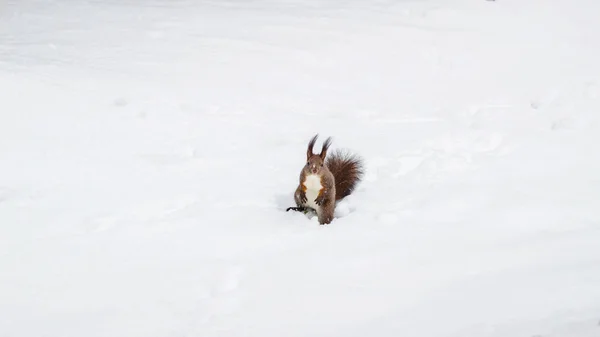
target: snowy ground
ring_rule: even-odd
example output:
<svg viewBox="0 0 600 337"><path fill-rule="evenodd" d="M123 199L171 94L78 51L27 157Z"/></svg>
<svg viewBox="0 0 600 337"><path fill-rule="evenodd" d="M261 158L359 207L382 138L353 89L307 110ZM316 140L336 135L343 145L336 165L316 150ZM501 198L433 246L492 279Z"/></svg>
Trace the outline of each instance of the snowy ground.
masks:
<svg viewBox="0 0 600 337"><path fill-rule="evenodd" d="M338 1L316 0L197 1L185 0L11 0L0 4L0 337L180 337L277 337L281 336L354 337L588 337L600 336L600 4L594 0L468 0ZM316 133L334 137L333 147L351 148L366 159L368 173L356 193L339 205L335 222L325 227L299 213L287 213L309 138Z"/></svg>

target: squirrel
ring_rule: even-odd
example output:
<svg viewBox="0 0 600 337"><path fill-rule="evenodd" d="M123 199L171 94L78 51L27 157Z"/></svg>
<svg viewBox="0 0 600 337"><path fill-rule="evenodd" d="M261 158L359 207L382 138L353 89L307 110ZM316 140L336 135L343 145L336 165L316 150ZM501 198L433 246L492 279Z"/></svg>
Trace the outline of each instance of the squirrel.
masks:
<svg viewBox="0 0 600 337"><path fill-rule="evenodd" d="M351 194L364 175L363 159L354 154L339 150L327 156L327 152L332 142L331 137L327 138L323 144L320 154L313 154L313 148L319 135L317 134L308 142L307 161L301 171L299 178L299 184L294 194L294 199L298 207L289 207L286 211L291 210L305 212L308 208L316 211L320 225L329 224L333 219L336 202Z"/></svg>

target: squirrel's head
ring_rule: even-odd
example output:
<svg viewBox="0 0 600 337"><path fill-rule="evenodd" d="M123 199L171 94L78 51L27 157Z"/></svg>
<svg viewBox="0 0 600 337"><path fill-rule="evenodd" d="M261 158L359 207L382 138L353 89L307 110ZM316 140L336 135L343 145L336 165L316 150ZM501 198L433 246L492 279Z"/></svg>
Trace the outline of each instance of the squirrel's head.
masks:
<svg viewBox="0 0 600 337"><path fill-rule="evenodd" d="M327 138L323 144L322 149L320 154L313 154L313 148L315 143L318 137L317 133L309 142L307 152L307 161L306 165L304 169L307 173L319 175L324 167L325 163L325 159L328 149L331 144L331 137Z"/></svg>

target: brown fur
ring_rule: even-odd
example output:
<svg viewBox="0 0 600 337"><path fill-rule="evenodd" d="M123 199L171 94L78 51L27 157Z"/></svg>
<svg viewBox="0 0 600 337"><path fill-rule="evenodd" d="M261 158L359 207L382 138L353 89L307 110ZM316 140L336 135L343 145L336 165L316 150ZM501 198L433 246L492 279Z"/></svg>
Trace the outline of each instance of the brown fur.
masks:
<svg viewBox="0 0 600 337"><path fill-rule="evenodd" d="M364 174L364 169L362 159L356 155L348 152L347 151L337 150L327 158L326 165L335 178L336 200L340 200L349 195L353 192L357 185L361 180Z"/></svg>
<svg viewBox="0 0 600 337"><path fill-rule="evenodd" d="M327 158L327 151L331 144L331 137L326 139L322 147L320 154L313 154L313 148L318 137L318 133L309 142L307 150L307 162L301 171L299 178L299 184L295 192L294 197L298 209L302 209L310 207L307 202L306 197L306 192L307 188L304 184L307 176L313 174L319 176L322 188L314 202L318 205L316 210L320 224L328 224L333 220L336 202L351 194L362 178L364 172L362 158L344 151L336 151Z"/></svg>

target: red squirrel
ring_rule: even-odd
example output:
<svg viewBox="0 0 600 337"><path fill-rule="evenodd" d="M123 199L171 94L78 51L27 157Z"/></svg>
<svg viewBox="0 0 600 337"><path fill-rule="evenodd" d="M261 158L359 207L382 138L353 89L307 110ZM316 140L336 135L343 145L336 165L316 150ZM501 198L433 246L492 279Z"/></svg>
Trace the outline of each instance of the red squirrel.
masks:
<svg viewBox="0 0 600 337"><path fill-rule="evenodd" d="M333 220L336 202L351 194L361 180L364 173L362 159L356 155L350 154L344 151L337 151L327 156L327 152L331 144L331 137L327 138L323 144L320 154L313 154L313 148L318 137L318 133L308 142L307 161L301 171L299 178L299 184L295 192L294 197L297 207L290 207L286 210L304 211L311 209L315 210L321 225L328 224Z"/></svg>

